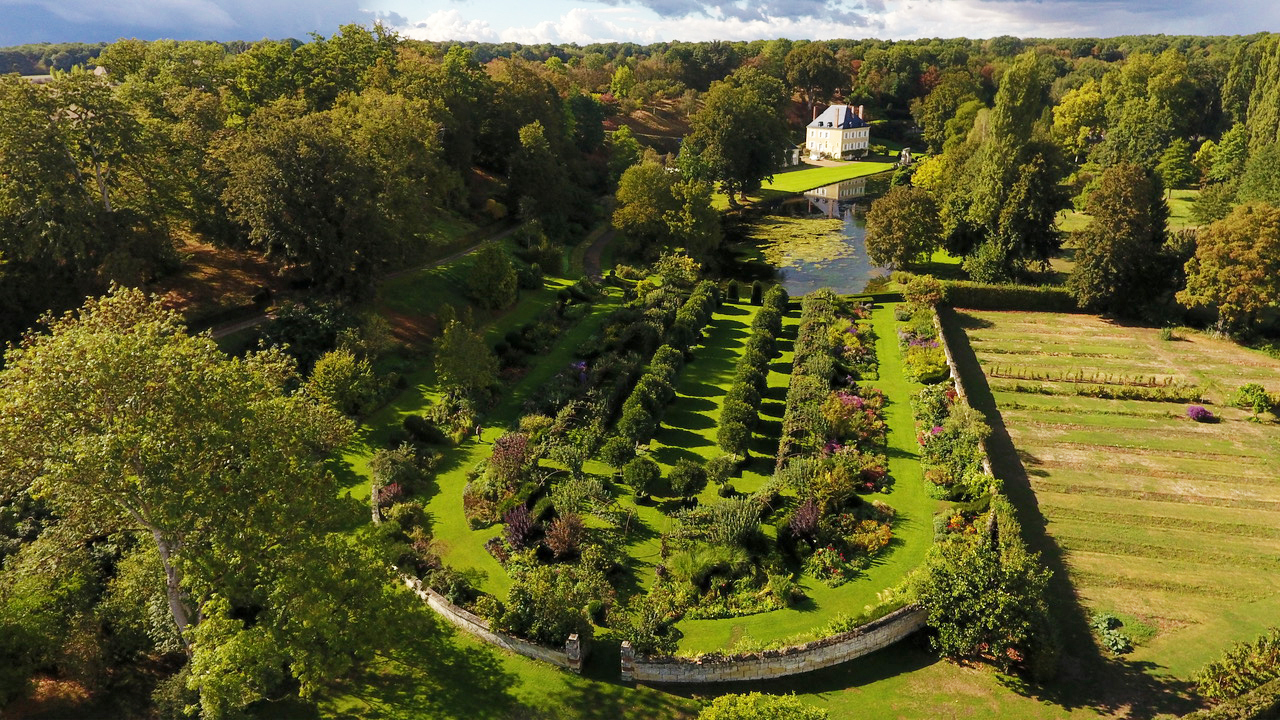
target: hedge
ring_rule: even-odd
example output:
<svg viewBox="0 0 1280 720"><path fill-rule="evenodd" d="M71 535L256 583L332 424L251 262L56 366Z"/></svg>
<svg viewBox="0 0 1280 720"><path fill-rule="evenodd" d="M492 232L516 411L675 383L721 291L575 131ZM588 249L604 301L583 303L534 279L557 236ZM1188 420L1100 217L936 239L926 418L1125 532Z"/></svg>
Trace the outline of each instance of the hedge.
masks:
<svg viewBox="0 0 1280 720"><path fill-rule="evenodd" d="M1065 288L1050 286L1004 285L948 280L943 282L946 303L954 307L982 310L1013 310L1072 313L1081 311L1075 300Z"/></svg>
<svg viewBox="0 0 1280 720"><path fill-rule="evenodd" d="M757 422L762 395L767 387L768 364L775 351L776 338L782 328L782 316L790 299L784 288L774 285L762 298L763 306L754 319L750 336L738 364L734 382L722 407L717 435L717 444L728 453L745 456L748 451L751 437Z"/></svg>

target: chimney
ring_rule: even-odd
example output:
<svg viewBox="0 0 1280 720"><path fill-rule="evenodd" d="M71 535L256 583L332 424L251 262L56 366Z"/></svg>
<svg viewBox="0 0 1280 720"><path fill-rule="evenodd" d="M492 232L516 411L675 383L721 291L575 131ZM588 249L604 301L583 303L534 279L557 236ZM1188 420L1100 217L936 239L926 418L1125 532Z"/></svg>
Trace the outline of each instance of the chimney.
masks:
<svg viewBox="0 0 1280 720"><path fill-rule="evenodd" d="M860 104L857 108L857 115L860 119L865 120L865 106Z"/></svg>
<svg viewBox="0 0 1280 720"><path fill-rule="evenodd" d="M818 113L817 107L815 103L812 107L812 116L811 121L812 121L816 120Z"/></svg>

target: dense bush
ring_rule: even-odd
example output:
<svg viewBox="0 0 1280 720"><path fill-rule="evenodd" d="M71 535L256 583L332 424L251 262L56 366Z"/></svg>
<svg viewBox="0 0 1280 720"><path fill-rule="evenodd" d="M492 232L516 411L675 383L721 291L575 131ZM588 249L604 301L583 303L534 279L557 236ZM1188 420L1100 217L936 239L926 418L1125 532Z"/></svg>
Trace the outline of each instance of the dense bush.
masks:
<svg viewBox="0 0 1280 720"><path fill-rule="evenodd" d="M591 637L592 625L587 609L594 604L608 607L613 602L614 592L601 568L592 563L582 562L549 566L540 564L529 554L518 554L513 556L509 569L513 582L497 624L499 629L550 647L561 648L570 634L576 633L583 639Z"/></svg>
<svg viewBox="0 0 1280 720"><path fill-rule="evenodd" d="M1205 407L1198 405L1192 405L1187 408L1186 415L1193 421L1201 423L1209 423L1217 421L1217 417Z"/></svg>
<svg viewBox="0 0 1280 720"><path fill-rule="evenodd" d="M668 474L668 482L673 493L677 496L690 499L700 493L707 483L707 473L702 464L690 459L681 459Z"/></svg>
<svg viewBox="0 0 1280 720"><path fill-rule="evenodd" d="M1255 383L1249 383L1237 389L1231 396L1230 405L1251 411L1255 420L1261 413L1271 411L1277 404L1276 399L1270 395L1262 385Z"/></svg>
<svg viewBox="0 0 1280 720"><path fill-rule="evenodd" d="M967 281L943 281L946 302L954 307L984 310L1014 310L1071 313L1080 311L1076 301L1066 289L1058 286L1037 286L990 284Z"/></svg>
<svg viewBox="0 0 1280 720"><path fill-rule="evenodd" d="M1280 679L1280 627L1273 627L1253 641L1234 644L1221 658L1206 665L1196 676L1197 689L1204 698L1219 701L1234 698L1261 686L1266 683Z"/></svg>
<svg viewBox="0 0 1280 720"><path fill-rule="evenodd" d="M655 492L661 479L661 469L652 459L642 456L634 459L627 463L623 470L623 482L630 486L638 497L647 497Z"/></svg>
<svg viewBox="0 0 1280 720"><path fill-rule="evenodd" d="M730 694L717 697L699 713L698 720L826 720L829 714L826 710L807 706L794 696L784 695L768 695L757 692L740 695Z"/></svg>

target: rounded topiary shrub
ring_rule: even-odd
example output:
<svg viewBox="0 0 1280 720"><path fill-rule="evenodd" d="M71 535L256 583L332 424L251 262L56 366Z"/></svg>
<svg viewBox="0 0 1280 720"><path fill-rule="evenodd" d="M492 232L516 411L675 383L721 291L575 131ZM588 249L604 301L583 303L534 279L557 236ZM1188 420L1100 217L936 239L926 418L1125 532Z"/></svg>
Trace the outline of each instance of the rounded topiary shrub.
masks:
<svg viewBox="0 0 1280 720"><path fill-rule="evenodd" d="M761 305L763 300L764 288L762 281L757 280L752 283L751 305Z"/></svg>
<svg viewBox="0 0 1280 720"><path fill-rule="evenodd" d="M630 486L638 497L648 497L656 490L661 477L661 471L656 462L649 458L644 456L634 458L623 467L623 482Z"/></svg>
<svg viewBox="0 0 1280 720"><path fill-rule="evenodd" d="M726 293L726 298L728 302L738 302L740 298L740 290L738 282L735 280L730 280L727 286Z"/></svg>

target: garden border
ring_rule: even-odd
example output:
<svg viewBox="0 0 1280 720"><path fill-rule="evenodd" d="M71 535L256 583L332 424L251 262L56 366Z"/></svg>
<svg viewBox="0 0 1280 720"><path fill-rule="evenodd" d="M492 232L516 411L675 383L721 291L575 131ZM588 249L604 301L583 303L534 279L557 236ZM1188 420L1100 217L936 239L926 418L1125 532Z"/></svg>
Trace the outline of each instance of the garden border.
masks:
<svg viewBox="0 0 1280 720"><path fill-rule="evenodd" d="M941 340L941 344L954 386L959 397L967 406L972 407L951 348L951 342L941 321L936 306L932 306L931 310L934 326ZM986 439L984 438L979 441L979 447L982 453L982 465L984 472L995 478L987 446Z"/></svg>
<svg viewBox="0 0 1280 720"><path fill-rule="evenodd" d="M581 641L577 632L568 636L563 650L550 648L492 630L488 622L472 613L453 604L433 589L423 585L420 580L408 575L401 575L403 582L433 610L451 624L490 644L529 658L552 664L581 675L584 661L589 652L589 643Z"/></svg>
<svg viewBox="0 0 1280 720"><path fill-rule="evenodd" d="M919 606L912 604L845 632L805 643L776 650L728 655L705 655L695 658L668 656L638 656L628 641L622 643L621 672L622 680L657 684L716 683L772 679L824 669L867 655L897 642L923 628L926 624L927 612Z"/></svg>

